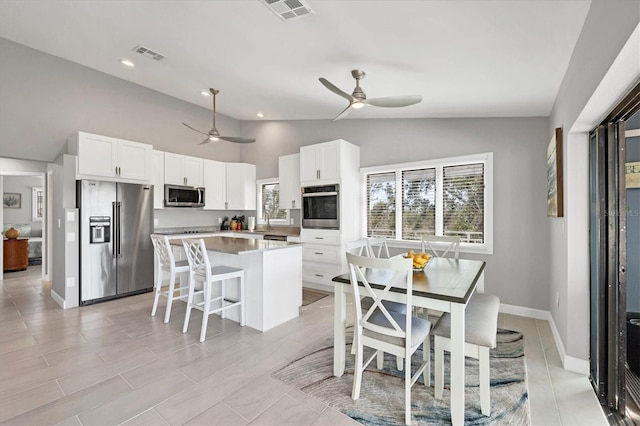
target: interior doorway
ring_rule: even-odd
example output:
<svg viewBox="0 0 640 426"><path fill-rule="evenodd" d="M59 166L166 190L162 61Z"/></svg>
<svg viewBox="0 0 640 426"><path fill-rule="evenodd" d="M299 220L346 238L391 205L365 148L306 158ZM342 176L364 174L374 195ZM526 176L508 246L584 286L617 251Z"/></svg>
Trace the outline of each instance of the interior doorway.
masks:
<svg viewBox="0 0 640 426"><path fill-rule="evenodd" d="M590 342L590 379L602 404L614 413L638 419L638 407L640 403L640 134L640 85L638 85L590 135L590 249L591 263L590 286L591 337Z"/></svg>
<svg viewBox="0 0 640 426"><path fill-rule="evenodd" d="M48 208L47 195L50 183L49 174L40 172L18 172L14 173L8 173L0 176L3 201L2 213L0 217L0 230L3 236L3 245L0 278L4 280L14 278L32 277L47 280L50 276L49 272L48 227ZM5 237L5 232L12 227L19 233L17 237L13 242Z"/></svg>

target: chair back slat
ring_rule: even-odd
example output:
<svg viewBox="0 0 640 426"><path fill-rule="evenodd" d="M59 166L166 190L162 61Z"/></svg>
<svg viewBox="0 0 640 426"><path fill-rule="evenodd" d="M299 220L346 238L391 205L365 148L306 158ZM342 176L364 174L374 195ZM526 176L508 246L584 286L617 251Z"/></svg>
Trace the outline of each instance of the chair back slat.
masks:
<svg viewBox="0 0 640 426"><path fill-rule="evenodd" d="M210 274L211 269L209 259L207 253L205 244L203 239L183 239L183 244L191 270L195 273L206 275Z"/></svg>
<svg viewBox="0 0 640 426"><path fill-rule="evenodd" d="M369 250L370 257L381 258L390 258L386 237L371 237L367 239L367 243Z"/></svg>
<svg viewBox="0 0 640 426"><path fill-rule="evenodd" d="M155 253L158 261L162 267L169 269L175 265L175 259L172 252L169 241L168 237L166 235L158 234L151 234L151 237Z"/></svg>
<svg viewBox="0 0 640 426"><path fill-rule="evenodd" d="M393 293L399 296L401 303L407 303L407 313L411 311L412 282L413 276L411 259L398 258L394 259L380 259L346 253L349 266L352 289L356 300L360 300L361 295L373 299L373 304L364 314L360 305L356 303L357 326L385 335L403 338L410 340L411 320L411 315L406 315L406 322L404 332L383 303L384 300L394 300L389 297L390 290L395 287L405 289L404 293ZM381 294L374 291L365 275L373 270L380 273L376 276L376 283L377 287L383 286ZM392 327L385 327L370 321L375 312L381 312Z"/></svg>
<svg viewBox="0 0 640 426"><path fill-rule="evenodd" d="M460 241L460 237L456 236L443 236L423 235L421 238L421 252L429 252L436 257L452 257L456 259L459 259Z"/></svg>
<svg viewBox="0 0 640 426"><path fill-rule="evenodd" d="M346 252L350 252L359 256L365 256L370 257L369 247L366 239L361 239L359 240L345 243L345 248Z"/></svg>

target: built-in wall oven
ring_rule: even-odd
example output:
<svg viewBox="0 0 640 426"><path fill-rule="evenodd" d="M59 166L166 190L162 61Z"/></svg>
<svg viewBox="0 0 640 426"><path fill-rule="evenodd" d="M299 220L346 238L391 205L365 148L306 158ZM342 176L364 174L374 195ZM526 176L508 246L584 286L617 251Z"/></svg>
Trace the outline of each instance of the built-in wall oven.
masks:
<svg viewBox="0 0 640 426"><path fill-rule="evenodd" d="M302 228L328 229L340 229L340 206L339 185L328 185L304 187L302 193Z"/></svg>

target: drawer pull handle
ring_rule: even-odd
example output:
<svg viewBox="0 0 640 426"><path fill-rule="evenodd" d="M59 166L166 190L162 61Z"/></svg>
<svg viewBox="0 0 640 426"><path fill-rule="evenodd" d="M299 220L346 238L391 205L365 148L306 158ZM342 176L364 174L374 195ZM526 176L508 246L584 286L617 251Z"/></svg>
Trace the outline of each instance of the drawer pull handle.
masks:
<svg viewBox="0 0 640 426"><path fill-rule="evenodd" d="M321 252L315 252L316 255L323 255L323 253Z"/></svg>
<svg viewBox="0 0 640 426"><path fill-rule="evenodd" d="M325 277L321 274L315 274L315 276L320 277Z"/></svg>

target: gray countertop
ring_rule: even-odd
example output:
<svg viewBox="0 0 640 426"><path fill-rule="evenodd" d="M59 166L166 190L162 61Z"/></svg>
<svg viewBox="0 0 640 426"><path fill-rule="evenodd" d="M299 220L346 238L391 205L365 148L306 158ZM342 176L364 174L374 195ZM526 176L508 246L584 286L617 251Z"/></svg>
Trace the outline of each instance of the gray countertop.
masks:
<svg viewBox="0 0 640 426"><path fill-rule="evenodd" d="M238 255L261 252L269 250L284 249L295 247L300 247L301 243L245 238L238 238L231 236L216 236L202 237L192 234L183 236L186 238L203 238L208 251ZM171 245L182 246L182 238L175 238L170 241Z"/></svg>
<svg viewBox="0 0 640 426"><path fill-rule="evenodd" d="M291 236L300 236L300 228L291 226L273 226L269 228L259 225L255 231L244 230L242 231L236 231L226 230L222 231L217 227L184 227L162 228L156 228L153 233L169 235L181 235L216 234L224 233L235 234L239 233L244 234L272 235Z"/></svg>

